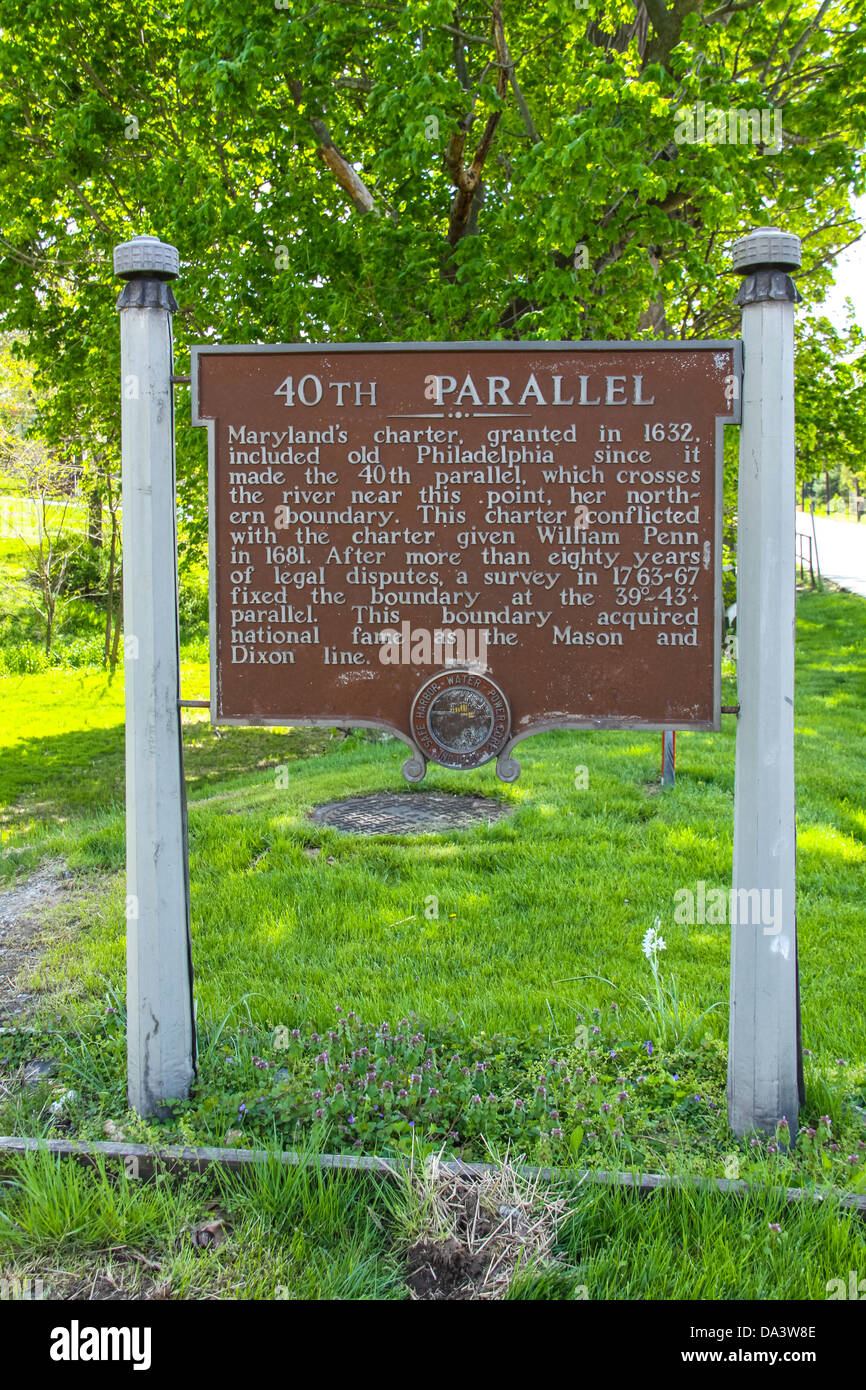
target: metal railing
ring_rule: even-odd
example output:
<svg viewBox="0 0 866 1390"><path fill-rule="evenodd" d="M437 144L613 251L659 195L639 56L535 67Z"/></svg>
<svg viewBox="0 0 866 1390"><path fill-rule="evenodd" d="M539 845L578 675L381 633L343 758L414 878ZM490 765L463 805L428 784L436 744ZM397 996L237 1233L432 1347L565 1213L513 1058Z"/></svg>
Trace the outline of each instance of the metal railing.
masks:
<svg viewBox="0 0 866 1390"><path fill-rule="evenodd" d="M817 547L811 534L797 531L795 536L796 544L796 564L799 568L799 577L802 582L805 577L805 568L808 567L810 582L813 588L815 584L815 570L817 562Z"/></svg>

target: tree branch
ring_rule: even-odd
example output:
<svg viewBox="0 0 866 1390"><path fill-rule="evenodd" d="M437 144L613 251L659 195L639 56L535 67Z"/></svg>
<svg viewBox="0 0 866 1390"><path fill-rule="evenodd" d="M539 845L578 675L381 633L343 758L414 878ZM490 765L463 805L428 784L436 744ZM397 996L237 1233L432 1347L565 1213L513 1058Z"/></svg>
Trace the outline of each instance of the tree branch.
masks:
<svg viewBox="0 0 866 1390"><path fill-rule="evenodd" d="M378 210L374 197L354 168L336 146L325 123L317 117L308 114L306 118L318 141L317 155L333 174L338 184L348 196L356 210L361 214L372 212L378 215ZM303 94L303 84L299 81L290 79L288 86L294 101L300 106Z"/></svg>
<svg viewBox="0 0 866 1390"><path fill-rule="evenodd" d="M474 122L474 102L473 109L462 118L451 138L445 160L446 167L457 189L450 213L447 240L453 248L467 232L472 204L478 190L484 165L491 148L501 116L501 110L490 114L468 170L464 161L466 140ZM503 17L503 0L493 0L491 35L497 58L497 93L501 99L507 91L509 57L505 41Z"/></svg>
<svg viewBox="0 0 866 1390"><path fill-rule="evenodd" d="M800 56L807 42L818 26L825 13L833 0L823 0L818 12L803 32L800 38L795 44L788 62L780 73L769 92L770 99L773 99L782 81L790 74L793 67Z"/></svg>

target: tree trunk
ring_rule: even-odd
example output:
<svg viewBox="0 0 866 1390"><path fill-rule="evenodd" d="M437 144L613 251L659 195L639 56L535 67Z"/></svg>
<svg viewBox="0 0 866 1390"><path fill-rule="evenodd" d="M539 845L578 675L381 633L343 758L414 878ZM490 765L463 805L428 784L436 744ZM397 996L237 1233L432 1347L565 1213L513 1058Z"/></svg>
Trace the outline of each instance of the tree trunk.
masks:
<svg viewBox="0 0 866 1390"><path fill-rule="evenodd" d="M110 663L110 669L112 676L115 672L118 659L119 644L123 622L123 572L122 557L118 570L118 608L115 620Z"/></svg>
<svg viewBox="0 0 866 1390"><path fill-rule="evenodd" d="M107 596L104 653L103 662L104 666L109 666L111 659L112 646L111 639L114 608L115 571L117 548L117 528L116 511L110 489L109 480L109 503L112 527L110 543L109 566L107 580Z"/></svg>
<svg viewBox="0 0 866 1390"><path fill-rule="evenodd" d="M101 549L103 544L102 527L102 500L101 491L97 486L90 491L88 506L88 540L92 549Z"/></svg>

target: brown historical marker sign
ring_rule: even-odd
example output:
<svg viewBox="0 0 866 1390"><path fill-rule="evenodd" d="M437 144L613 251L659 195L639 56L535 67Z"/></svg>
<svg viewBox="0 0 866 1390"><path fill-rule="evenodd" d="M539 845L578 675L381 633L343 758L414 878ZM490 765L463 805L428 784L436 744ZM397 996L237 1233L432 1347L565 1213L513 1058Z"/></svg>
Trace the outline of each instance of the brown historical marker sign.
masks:
<svg viewBox="0 0 866 1390"><path fill-rule="evenodd" d="M193 422L208 426L210 462L211 716L216 724L372 724L400 736L414 752L403 770L412 781L423 776L427 760L464 769L498 758L498 773L510 781L520 772L509 752L525 736L557 728L720 728L722 429L739 418L740 343L699 341L652 343L467 343L197 347L192 350Z"/></svg>

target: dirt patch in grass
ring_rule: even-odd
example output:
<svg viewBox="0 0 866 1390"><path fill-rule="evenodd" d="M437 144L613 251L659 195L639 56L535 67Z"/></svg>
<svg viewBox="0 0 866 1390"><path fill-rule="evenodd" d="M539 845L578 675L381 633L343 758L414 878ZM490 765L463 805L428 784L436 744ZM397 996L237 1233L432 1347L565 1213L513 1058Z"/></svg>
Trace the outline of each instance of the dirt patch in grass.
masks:
<svg viewBox="0 0 866 1390"><path fill-rule="evenodd" d="M420 1300L466 1300L478 1297L478 1290L490 1262L484 1255L472 1254L456 1238L449 1238L442 1242L424 1240L413 1248L407 1260L406 1281L414 1296Z"/></svg>
<svg viewBox="0 0 866 1390"><path fill-rule="evenodd" d="M32 1013L35 1006L35 995L28 988L29 977L41 959L48 944L45 938L46 918L74 885L74 877L61 860L48 860L24 880L0 893L0 1022L20 1022Z"/></svg>
<svg viewBox="0 0 866 1390"><path fill-rule="evenodd" d="M158 1262L127 1247L91 1255L71 1253L65 1258L56 1256L15 1264L4 1264L3 1271L8 1299L30 1301L146 1301L174 1299L178 1297ZM197 1293L196 1297L207 1297L207 1293Z"/></svg>
<svg viewBox="0 0 866 1390"><path fill-rule="evenodd" d="M423 1203L423 1229L406 1254L404 1276L412 1298L421 1301L502 1299L519 1266L552 1267L552 1248L564 1213L564 1200L523 1177L518 1166L506 1161L497 1169L481 1177L442 1168L434 1161L423 1176L415 1177L415 1191Z"/></svg>

